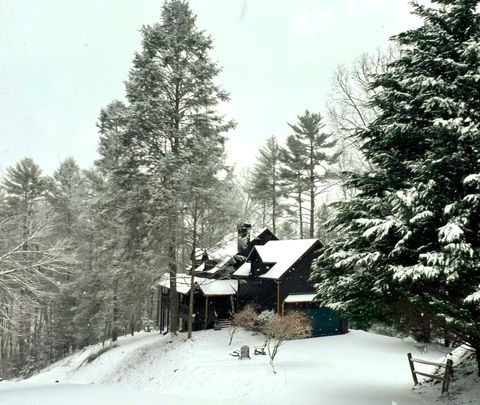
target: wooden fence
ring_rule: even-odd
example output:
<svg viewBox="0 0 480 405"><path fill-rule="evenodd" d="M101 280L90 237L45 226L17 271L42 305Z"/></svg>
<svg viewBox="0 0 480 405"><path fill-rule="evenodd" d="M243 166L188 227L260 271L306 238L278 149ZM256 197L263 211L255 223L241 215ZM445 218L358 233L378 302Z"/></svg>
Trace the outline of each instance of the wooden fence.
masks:
<svg viewBox="0 0 480 405"><path fill-rule="evenodd" d="M411 353L408 353L407 355L413 379L415 385L419 384L418 383L417 375L428 377L437 380L442 381L442 393L447 392L449 387L450 381L453 375L453 362L450 358L446 362L446 364L434 362L429 361L415 358L413 358ZM445 368L445 372L443 376L429 374L415 370L414 363L418 363L423 364L435 366L441 368Z"/></svg>

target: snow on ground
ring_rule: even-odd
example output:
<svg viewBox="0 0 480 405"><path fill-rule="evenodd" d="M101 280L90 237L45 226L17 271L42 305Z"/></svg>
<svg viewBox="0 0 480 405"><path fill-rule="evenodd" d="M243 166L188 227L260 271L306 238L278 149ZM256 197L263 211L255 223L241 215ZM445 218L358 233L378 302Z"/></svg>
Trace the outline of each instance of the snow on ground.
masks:
<svg viewBox="0 0 480 405"><path fill-rule="evenodd" d="M227 354L244 344L251 346L264 344L263 336L244 331L236 333L231 347L228 346L228 330L195 332L193 341L186 340L183 334L173 338L152 332L120 339L118 347L109 350L90 363L83 363L88 356L100 349L101 345L92 346L57 363L25 381L0 383L0 405L35 404L65 404L73 405L94 404L212 404L219 403L240 404L263 404L408 405L437 403L441 391L438 385L422 390L412 390L413 385L406 355L407 351L425 359L438 360L444 354L430 347L429 354L420 354L414 343L360 331L352 331L345 335L290 341L280 348L276 361L277 374L273 373L268 363L268 356L252 356L251 360L240 360Z"/></svg>

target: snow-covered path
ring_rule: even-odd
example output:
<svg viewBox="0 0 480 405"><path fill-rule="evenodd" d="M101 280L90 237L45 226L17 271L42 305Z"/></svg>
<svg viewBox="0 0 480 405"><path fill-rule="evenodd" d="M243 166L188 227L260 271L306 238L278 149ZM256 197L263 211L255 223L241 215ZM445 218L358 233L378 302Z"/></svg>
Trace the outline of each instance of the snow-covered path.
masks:
<svg viewBox="0 0 480 405"><path fill-rule="evenodd" d="M120 340L119 346L103 354L91 363L81 365L86 357L101 347L93 346L57 363L30 379L16 383L8 382L0 383L0 404L93 404L88 398L100 398L99 404L185 404L189 403L204 404L227 403L232 404L270 404L401 405L432 404L436 398L427 399L413 392L411 377L406 356L406 352L418 353L413 343L359 331L352 331L346 335L291 341L282 346L276 360L277 374L272 373L267 356L252 356L251 360L239 360L228 355L229 351L244 344L251 346L263 343L263 336L240 331L235 337L232 347L228 347L228 334L226 330L197 332L193 341L186 341L184 334L175 338L145 333ZM443 356L440 352L430 351L424 358L436 360Z"/></svg>

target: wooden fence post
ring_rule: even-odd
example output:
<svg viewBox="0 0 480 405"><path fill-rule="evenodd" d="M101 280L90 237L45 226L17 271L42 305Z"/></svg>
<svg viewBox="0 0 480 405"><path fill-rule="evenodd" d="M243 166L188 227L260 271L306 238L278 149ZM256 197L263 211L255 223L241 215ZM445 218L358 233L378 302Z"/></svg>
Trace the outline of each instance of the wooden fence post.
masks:
<svg viewBox="0 0 480 405"><path fill-rule="evenodd" d="M412 376L414 383L414 385L416 385L418 384L418 380L415 372L413 360L412 362L412 355L413 354L409 353L407 355L409 363L410 368L411 370Z"/></svg>
<svg viewBox="0 0 480 405"><path fill-rule="evenodd" d="M451 374L452 374L452 369L453 361L450 359L448 359L446 363L446 366L444 378L442 382L442 395L444 392L448 392Z"/></svg>

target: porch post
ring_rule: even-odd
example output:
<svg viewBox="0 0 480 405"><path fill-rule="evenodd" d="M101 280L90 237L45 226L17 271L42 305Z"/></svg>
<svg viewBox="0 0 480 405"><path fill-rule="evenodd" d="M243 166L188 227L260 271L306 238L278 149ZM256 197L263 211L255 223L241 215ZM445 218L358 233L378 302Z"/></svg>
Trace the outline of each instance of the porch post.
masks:
<svg viewBox="0 0 480 405"><path fill-rule="evenodd" d="M207 329L208 323L208 296L205 296L205 316L204 325L204 329Z"/></svg>
<svg viewBox="0 0 480 405"><path fill-rule="evenodd" d="M156 325L161 329L160 325L161 321L161 315L160 311L164 308L161 308L161 288L163 287L157 287L157 296L156 315Z"/></svg>
<svg viewBox="0 0 480 405"><path fill-rule="evenodd" d="M276 281L277 285L277 313L280 315L282 315L282 313L280 301L280 280L278 280Z"/></svg>

